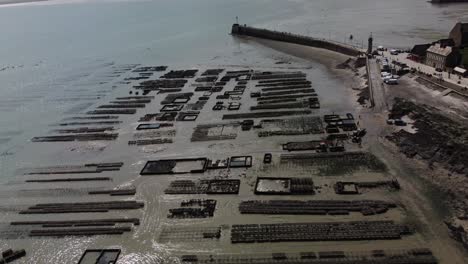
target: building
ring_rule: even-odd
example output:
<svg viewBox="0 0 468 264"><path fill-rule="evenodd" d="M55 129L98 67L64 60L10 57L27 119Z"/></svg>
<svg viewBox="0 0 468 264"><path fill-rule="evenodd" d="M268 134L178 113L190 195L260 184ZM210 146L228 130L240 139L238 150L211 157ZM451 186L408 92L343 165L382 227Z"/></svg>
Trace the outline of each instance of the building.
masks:
<svg viewBox="0 0 468 264"><path fill-rule="evenodd" d="M453 69L453 73L458 75L462 77L467 77L468 75L468 71L465 69L460 67L456 67Z"/></svg>
<svg viewBox="0 0 468 264"><path fill-rule="evenodd" d="M408 58L413 60L417 62L424 62L426 58L427 48L428 50L431 45L432 44L418 44L413 47Z"/></svg>
<svg viewBox="0 0 468 264"><path fill-rule="evenodd" d="M442 45L443 46L449 46L454 47L456 46L454 40L451 38L447 38L445 39L439 39L438 41L432 42L432 45L438 43Z"/></svg>
<svg viewBox="0 0 468 264"><path fill-rule="evenodd" d="M468 47L468 23L464 23L458 22L452 29L449 34L449 36L454 42L455 47L461 48Z"/></svg>
<svg viewBox="0 0 468 264"><path fill-rule="evenodd" d="M426 54L429 47L438 43L442 46L451 46L451 47L455 46L455 45L454 41L450 38L446 38L448 39L440 39L434 42L426 44L419 44L414 46L410 52L408 59L415 60L413 61L424 63L426 60Z"/></svg>
<svg viewBox="0 0 468 264"><path fill-rule="evenodd" d="M459 59L459 54L457 48L443 45L439 44L441 43L437 43L432 45L427 49L426 54L426 64L432 67L437 68L444 70L448 68L453 68L458 65Z"/></svg>
<svg viewBox="0 0 468 264"><path fill-rule="evenodd" d="M463 23L459 22L454 26L450 32L449 36L454 42L454 46L458 48L460 53L461 57L460 65L463 65L466 69L468 66L468 23Z"/></svg>

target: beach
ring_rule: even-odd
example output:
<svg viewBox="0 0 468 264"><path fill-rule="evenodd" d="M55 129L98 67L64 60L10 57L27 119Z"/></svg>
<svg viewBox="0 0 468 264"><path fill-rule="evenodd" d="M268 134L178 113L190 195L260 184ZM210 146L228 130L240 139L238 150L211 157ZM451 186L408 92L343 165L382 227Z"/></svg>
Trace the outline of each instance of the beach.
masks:
<svg viewBox="0 0 468 264"><path fill-rule="evenodd" d="M252 257L263 254L335 251L357 253L374 250L403 251L407 249L428 248L440 263L465 263L467 257L462 245L451 238L443 221L453 213L445 206L446 193L428 175L447 172L438 167L430 174L426 163L405 157L385 136L395 132L397 128L385 125L389 110L378 112L358 102L359 94L367 86L365 68L340 67L350 56L315 48L249 37L239 37L228 34L237 12L241 21L255 26L345 41L353 28L357 44L364 43L371 31L377 42L400 47L408 43L436 39L453 21L465 16L466 7L433 7L424 2L410 1L407 7L421 15L412 21L395 5L407 3L380 1L381 7L367 7L359 0L353 5L336 1L315 3L296 1L264 3L260 1L216 2L210 1L174 3L170 1L114 2L99 3L94 1L73 4L25 5L1 8L0 22L8 26L1 30L0 40L5 44L0 50L4 61L0 72L1 86L0 177L0 244L2 248L26 249L27 255L14 263L77 263L86 249L121 249L118 263L180 263L182 255L231 255ZM231 238L235 225L350 222L354 221L388 221L410 226L412 231L398 239L343 241L309 241L250 243L232 243ZM301 155L322 156L313 149L302 151L287 151L283 146L291 142L323 141L330 133L315 130L313 117L323 120L325 115L336 114L344 117L348 112L367 133L361 145L345 139L346 154L364 153L363 163L355 166L340 158L317 164L301 160ZM280 200L382 200L397 205L382 214L364 215L360 212L338 215L240 214L238 205L247 200ZM50 237L30 237L31 230L53 228L40 226L10 226L13 221L56 221L139 218L139 226L116 223L114 227L131 227L121 235L105 235ZM240 156L251 157L251 166L213 168L197 172L144 175L142 171L148 161L183 159L207 159L215 162ZM38 204L107 202L135 201L144 203L143 208L82 213L19 214ZM314 194L274 196L256 194L257 179L264 177L280 178L285 177L313 179ZM174 181L202 182L208 180L240 180L238 194L171 194L166 192ZM395 97L414 98L415 103L438 104L437 96L408 77L399 88L386 87L386 101L391 105ZM170 211L189 199L217 200L213 217L181 219L168 217ZM61 136L85 127L107 129L102 133L118 135L110 140L94 140L51 142L34 142L38 137ZM341 195L333 188L338 181L360 182L389 181L397 179L402 189L394 192L386 188L364 188L359 195ZM293 98L292 103L301 102L299 108L252 110L264 104L250 93L267 93L265 101L283 100L296 93L292 89L304 89L303 99L311 97L319 102L320 108L314 108L313 101ZM221 235L213 239L185 240L172 234L186 234L183 228L208 233L218 229ZM463 103L446 97L440 107L459 116L466 115ZM157 120L155 114L162 113L164 105L176 112L190 112L187 119ZM163 79L180 90L144 89L143 82ZM67 166L66 173L28 174L24 172L46 166ZM136 190L134 195L115 196L89 193L117 189ZM288 111L305 111L274 117L249 117L250 113ZM382 14L375 25L353 18L376 13ZM393 13L412 26L390 27ZM188 93L179 98L183 103L163 103L169 94ZM140 124L169 124L149 130L137 130ZM173 71L188 70L182 78L164 78ZM261 127L244 130L242 121L249 119ZM279 84L269 85L267 75L278 73ZM222 83L231 71L240 75ZM263 162L266 152L273 156L270 164ZM137 110L125 113L119 103ZM186 79L180 88L172 79ZM70 166L87 173L70 173ZM280 87L298 85L285 93ZM185 172L188 164L173 167ZM222 110L213 110L219 101L223 104ZM214 81L205 81L206 76L216 77ZM99 170L109 165L113 170ZM56 180L50 183L34 180ZM319 3L323 7L313 12ZM227 98L219 97L229 91ZM72 181L84 177L89 180ZM147 71L141 67L154 67ZM101 116L117 116L106 119Z"/></svg>

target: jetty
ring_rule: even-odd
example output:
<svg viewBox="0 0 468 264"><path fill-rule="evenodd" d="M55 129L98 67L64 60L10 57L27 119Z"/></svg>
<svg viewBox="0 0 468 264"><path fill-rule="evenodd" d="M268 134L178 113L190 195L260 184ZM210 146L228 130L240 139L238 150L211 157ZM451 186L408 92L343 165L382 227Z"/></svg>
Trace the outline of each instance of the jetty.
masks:
<svg viewBox="0 0 468 264"><path fill-rule="evenodd" d="M364 51L353 46L342 43L336 42L329 40L321 39L284 32L275 31L271 30L252 27L245 25L241 25L236 23L232 25L231 35L248 36L291 43L313 47L318 48L325 49L347 55L356 57L364 53Z"/></svg>

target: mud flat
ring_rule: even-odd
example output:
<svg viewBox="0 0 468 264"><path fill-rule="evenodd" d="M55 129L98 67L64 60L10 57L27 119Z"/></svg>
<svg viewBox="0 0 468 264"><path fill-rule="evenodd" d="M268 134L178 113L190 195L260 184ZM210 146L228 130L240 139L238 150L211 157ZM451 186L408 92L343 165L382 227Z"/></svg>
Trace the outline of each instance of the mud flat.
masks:
<svg viewBox="0 0 468 264"><path fill-rule="evenodd" d="M199 66L196 72L177 69L166 75L167 71L141 75L150 78L123 83L119 94L131 94L97 104L113 106L109 110L127 109L134 104L145 104L145 109L138 108L138 115L120 116L122 123L116 124L70 125L70 131L87 131L83 127L101 129L113 126L120 134L114 142L77 142L47 146L60 156L56 164L82 159L81 163L30 169L27 180L53 180L58 182L13 183L13 187L27 185L36 198L52 189L54 194L45 197L13 208L0 206L0 210L24 211L20 214L13 214L6 228L0 227L0 236L22 237L36 236L35 240L48 242L53 253L61 251L71 243L80 255L86 248L99 249L85 258L94 264L105 248L122 247L122 261L155 262L181 256L182 263L343 263L376 263L437 263L437 258L448 259L433 238L440 235L426 230L426 219L419 221L420 211L413 204L413 189L398 177L402 187L398 192L392 192L389 182L400 173L386 167L386 160L370 151L369 144L379 146L365 137L361 146L351 140L360 120L363 127L369 125L370 136L377 129L346 107L338 110L334 109L348 103L327 92L336 88L337 84L312 77L317 68L305 64L300 67L280 65L269 68ZM87 146L107 144L110 148L98 154L86 151ZM298 111L279 111L274 108L297 103L303 104ZM91 119L60 121L74 123L116 121L120 119ZM342 141L347 151L336 153L328 146ZM90 163L107 156L106 161L125 160L125 165L121 163ZM305 109L320 99L322 109ZM224 258L231 252L241 253L242 257ZM343 191L334 192L337 183L344 183ZM91 178L108 178L113 181L93 182ZM140 71L120 77L140 77ZM72 145L73 151L64 150L60 145ZM271 110L250 110L257 105ZM97 115L82 115L87 117L114 116L109 114ZM233 115L232 120L221 120L225 115ZM83 182L65 182L80 178ZM431 225L437 221L432 218L427 222ZM210 256L203 256L210 248ZM428 246L431 250L418 250Z"/></svg>
<svg viewBox="0 0 468 264"><path fill-rule="evenodd" d="M399 146L402 152L409 157L413 157L417 156L432 163L437 163L442 164L448 170L456 173L468 175L468 165L466 162L468 159L468 134L466 133L468 126L454 121L442 115L437 113L437 109L422 105L418 105L409 101L397 98L388 117L395 120L407 116L414 120L413 126L418 130L413 134L404 130L399 130L386 138L390 140Z"/></svg>
<svg viewBox="0 0 468 264"><path fill-rule="evenodd" d="M468 231L467 218L468 202L466 201L468 181L466 177L468 174L468 169L466 160L468 160L468 147L467 126L458 120L451 118L445 113L431 106L418 104L400 98L396 98L388 118L401 118L408 117L415 121L411 125L415 128L409 132L404 129L398 130L385 137L397 146L400 152L410 158L423 161L430 169L424 177L434 183L444 192L448 193L448 200L446 204L451 210L452 216L445 221L451 235L454 239L460 241L468 249ZM438 168L443 168L443 171L439 171Z"/></svg>

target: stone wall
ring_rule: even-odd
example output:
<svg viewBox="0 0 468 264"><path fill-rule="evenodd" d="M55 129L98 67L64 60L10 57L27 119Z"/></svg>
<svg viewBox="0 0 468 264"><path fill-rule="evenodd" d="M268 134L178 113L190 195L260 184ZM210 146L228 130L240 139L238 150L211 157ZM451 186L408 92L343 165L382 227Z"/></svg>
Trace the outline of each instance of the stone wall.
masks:
<svg viewBox="0 0 468 264"><path fill-rule="evenodd" d="M285 32L281 32L244 26L237 24L233 24L231 33L234 35L243 35L267 39L286 42L319 48L325 49L340 53L351 56L357 56L363 53L362 51L354 47L321 39L318 39L310 37L297 35Z"/></svg>

